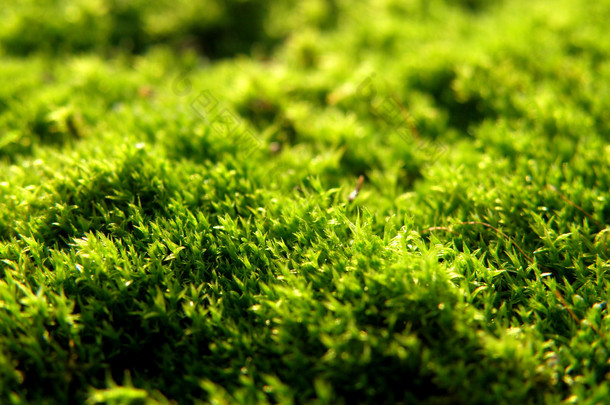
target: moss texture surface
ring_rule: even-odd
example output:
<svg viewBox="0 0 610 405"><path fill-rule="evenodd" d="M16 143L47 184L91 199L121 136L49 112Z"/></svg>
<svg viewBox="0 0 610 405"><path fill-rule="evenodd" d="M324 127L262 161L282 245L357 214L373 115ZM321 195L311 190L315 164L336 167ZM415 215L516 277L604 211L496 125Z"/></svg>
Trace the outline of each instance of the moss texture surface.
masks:
<svg viewBox="0 0 610 405"><path fill-rule="evenodd" d="M0 403L99 404L247 403L602 404L610 398L610 316L606 305L610 278L610 73L610 2L577 0L432 1L264 0L134 0L3 0L0 9Z"/></svg>

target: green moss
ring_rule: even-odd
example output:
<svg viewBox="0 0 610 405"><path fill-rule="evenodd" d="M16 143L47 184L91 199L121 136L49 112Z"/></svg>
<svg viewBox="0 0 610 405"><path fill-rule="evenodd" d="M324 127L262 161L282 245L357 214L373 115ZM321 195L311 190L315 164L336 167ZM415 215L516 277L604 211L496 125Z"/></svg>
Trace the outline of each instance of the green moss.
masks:
<svg viewBox="0 0 610 405"><path fill-rule="evenodd" d="M361 2L333 1L129 2L8 1L1 4L0 65L0 403L161 403L603 403L608 394L608 326L610 175L609 116L610 48L605 31L610 10L603 2L545 0Z"/></svg>

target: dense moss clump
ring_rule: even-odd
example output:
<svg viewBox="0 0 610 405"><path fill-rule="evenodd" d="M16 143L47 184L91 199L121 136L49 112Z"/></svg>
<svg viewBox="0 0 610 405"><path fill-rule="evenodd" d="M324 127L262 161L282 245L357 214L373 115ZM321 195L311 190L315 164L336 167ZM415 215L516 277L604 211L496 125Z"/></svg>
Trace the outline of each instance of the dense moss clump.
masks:
<svg viewBox="0 0 610 405"><path fill-rule="evenodd" d="M0 6L0 401L4 403L319 403L507 403L604 403L610 394L608 287L610 282L610 43L607 39L610 3L566 0L449 1L245 0L218 1L4 0Z"/></svg>

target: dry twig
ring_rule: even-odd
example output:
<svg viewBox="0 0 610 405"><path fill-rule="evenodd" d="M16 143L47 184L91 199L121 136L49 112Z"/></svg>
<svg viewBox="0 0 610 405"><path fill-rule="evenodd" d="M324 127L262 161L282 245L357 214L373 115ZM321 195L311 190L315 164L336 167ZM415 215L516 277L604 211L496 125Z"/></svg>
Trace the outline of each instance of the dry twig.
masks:
<svg viewBox="0 0 610 405"><path fill-rule="evenodd" d="M348 197L348 201L351 202L357 197L364 183L365 178L364 177L362 174L360 177L359 175L358 181L356 187Z"/></svg>
<svg viewBox="0 0 610 405"><path fill-rule="evenodd" d="M554 186L549 184L547 187L557 194L557 195L569 204L580 211L588 218L597 225L601 228L605 227L601 224L601 223L594 219L592 215L586 211L581 207L575 203L559 192L557 188Z"/></svg>

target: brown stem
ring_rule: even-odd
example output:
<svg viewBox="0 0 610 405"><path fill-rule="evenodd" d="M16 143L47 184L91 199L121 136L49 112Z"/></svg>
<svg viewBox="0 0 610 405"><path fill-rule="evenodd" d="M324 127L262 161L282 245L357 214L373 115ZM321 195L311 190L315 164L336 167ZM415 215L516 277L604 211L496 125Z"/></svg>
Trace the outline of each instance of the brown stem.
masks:
<svg viewBox="0 0 610 405"><path fill-rule="evenodd" d="M497 228L487 223L474 221L468 221L466 222L460 222L457 224L464 225L480 225L489 228L493 230L505 238L509 240L519 251L529 262L533 263L533 259L522 250L517 243L513 241L514 240Z"/></svg>
<svg viewBox="0 0 610 405"><path fill-rule="evenodd" d="M413 138L417 140L421 139L419 132L413 122L414 120L413 118L398 96L395 92L391 92L391 96L395 102L398 106L401 114Z"/></svg>
<svg viewBox="0 0 610 405"><path fill-rule="evenodd" d="M459 222L455 225L480 225L493 230L507 239L515 246L528 261L533 264L533 259L528 255L507 235L495 227L487 223L474 221L467 221L465 222ZM575 322L580 326L581 325L581 321L576 315L559 291L555 288L554 294L566 309ZM438 230L447 231L455 234L459 234L448 227L440 227L430 227L422 230L422 232L429 232ZM590 323L591 328L597 333L602 336L606 336L596 326ZM550 270L539 264L539 267L545 270Z"/></svg>
<svg viewBox="0 0 610 405"><path fill-rule="evenodd" d="M348 201L351 202L357 197L364 183L365 178L364 177L363 175L360 175L355 189L350 194L348 198Z"/></svg>
<svg viewBox="0 0 610 405"><path fill-rule="evenodd" d="M601 224L601 223L594 219L594 218L591 214L586 211L581 207L575 203L559 192L557 188L554 186L549 184L547 187L557 194L557 195L569 204L580 211L588 218L597 225L601 228L605 227Z"/></svg>
<svg viewBox="0 0 610 405"><path fill-rule="evenodd" d="M580 325L581 321L580 320L575 314L569 306L562 295L561 294L557 289L553 290L554 294L566 309L577 324Z"/></svg>

